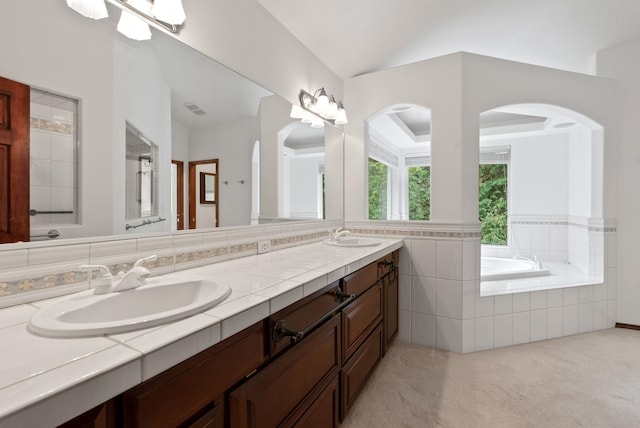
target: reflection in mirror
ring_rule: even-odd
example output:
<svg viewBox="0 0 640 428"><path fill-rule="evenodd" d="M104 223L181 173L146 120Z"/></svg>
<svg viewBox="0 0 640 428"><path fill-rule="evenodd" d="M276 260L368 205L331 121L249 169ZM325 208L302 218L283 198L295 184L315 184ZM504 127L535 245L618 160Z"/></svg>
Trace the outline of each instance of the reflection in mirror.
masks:
<svg viewBox="0 0 640 428"><path fill-rule="evenodd" d="M200 171L200 204L213 204L216 202L215 193L215 179L216 175L213 173L204 172Z"/></svg>
<svg viewBox="0 0 640 428"><path fill-rule="evenodd" d="M276 201L283 196L271 196L279 184L263 177L277 167L277 146L264 138L276 139L277 131L292 120L288 117L292 105L168 35L152 29L153 39L143 42L132 41L117 34L114 23L107 20L91 22L69 9L64 2L41 0L27 2L2 3L0 13L13 18L0 27L0 37L13 43L0 46L0 76L80 101L77 106L77 137L69 144L78 148L73 189L78 189L74 207L63 211L73 211L73 219L64 219L55 228L60 231L60 239L138 233L167 232L178 229L179 207L184 207L185 220L190 219L188 203L188 171L184 171L183 204L175 202L180 192L171 186L179 181L172 176L172 160L186 164L198 159L219 159L224 167L216 182L228 181L229 185L221 185L215 201L222 201L217 219L220 226L240 226L258 222L258 213L270 220L278 217L278 210L263 208L264 198ZM131 192L135 202L137 185L127 186L126 165L125 121L134 124L137 130L156 144L158 153L152 157L154 181L140 181L140 190L153 188L153 205L149 197L147 208L128 206L124 195ZM129 218L142 218L144 212L160 218L176 219L129 230L125 227ZM261 101L272 96L287 106L268 115ZM47 16L56 26L42 26L34 23L32 13L35 2L42 16ZM32 233L37 226L45 233L49 230L45 216L31 216ZM55 61L48 55L24 55L24 52L55 52ZM316 210L291 208L290 216L302 211L318 214ZM259 161L254 158L254 144L260 142ZM120 14L108 3L112 20ZM317 192L317 181L313 181L313 192ZM341 212L332 218L340 218Z"/></svg>
<svg viewBox="0 0 640 428"><path fill-rule="evenodd" d="M158 147L129 123L126 123L126 175L125 196L126 220L144 219L157 215L158 211L157 199L158 180L157 167L157 153Z"/></svg>

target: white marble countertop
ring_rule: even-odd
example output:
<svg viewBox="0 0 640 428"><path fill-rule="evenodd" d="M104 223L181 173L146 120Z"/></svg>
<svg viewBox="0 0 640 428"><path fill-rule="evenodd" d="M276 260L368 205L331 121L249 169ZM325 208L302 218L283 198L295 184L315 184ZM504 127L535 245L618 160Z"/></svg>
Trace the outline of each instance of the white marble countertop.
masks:
<svg viewBox="0 0 640 428"><path fill-rule="evenodd" d="M0 309L0 426L55 426L113 397L198 353L342 277L361 268L403 245L402 239L380 239L380 246L345 248L328 246L318 242L163 275L163 279L189 276L210 277L227 281L233 290L225 301L211 309L185 319L155 327L126 333L86 338L48 338L31 333L27 328L30 317L40 308L68 296Z"/></svg>

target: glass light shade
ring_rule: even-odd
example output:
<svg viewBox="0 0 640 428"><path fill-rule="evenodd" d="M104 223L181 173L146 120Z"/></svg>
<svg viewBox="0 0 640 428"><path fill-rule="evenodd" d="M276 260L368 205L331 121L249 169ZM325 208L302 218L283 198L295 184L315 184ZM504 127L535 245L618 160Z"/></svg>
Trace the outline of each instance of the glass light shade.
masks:
<svg viewBox="0 0 640 428"><path fill-rule="evenodd" d="M304 112L304 111L300 106L293 104L291 110L290 114L290 118L297 119L302 119Z"/></svg>
<svg viewBox="0 0 640 428"><path fill-rule="evenodd" d="M332 95L325 113L325 117L328 119L332 120L336 118L338 110L338 106L333 96L334 95Z"/></svg>
<svg viewBox="0 0 640 428"><path fill-rule="evenodd" d="M128 38L135 40L147 40L151 39L151 33L149 25L144 21L126 10L123 10L119 21L117 25L117 30ZM141 12L150 16L151 10L151 4L146 0L129 0L128 3Z"/></svg>
<svg viewBox="0 0 640 428"><path fill-rule="evenodd" d="M338 109L335 121L336 126L337 125L343 125L348 123L346 112L342 106L340 105Z"/></svg>
<svg viewBox="0 0 640 428"><path fill-rule="evenodd" d="M303 114L301 120L302 123L306 123L308 124L312 123L312 117L314 117L314 115L309 112L305 111L303 111Z"/></svg>
<svg viewBox="0 0 640 428"><path fill-rule="evenodd" d="M324 127L324 121L320 118L316 116L314 116L312 117L311 126L313 128L320 128Z"/></svg>
<svg viewBox="0 0 640 428"><path fill-rule="evenodd" d="M102 19L108 17L107 9L104 0L66 0L68 6L77 12L86 17L94 19Z"/></svg>
<svg viewBox="0 0 640 428"><path fill-rule="evenodd" d="M152 11L153 16L157 19L166 23L174 25L180 25L185 21L186 17L181 0L154 0Z"/></svg>
<svg viewBox="0 0 640 428"><path fill-rule="evenodd" d="M132 14L123 10L116 29L122 34L131 39L136 40L147 40L151 39L151 32L148 24Z"/></svg>
<svg viewBox="0 0 640 428"><path fill-rule="evenodd" d="M317 112L324 116L329 106L329 99L323 87L320 90L320 95L317 97L316 102Z"/></svg>

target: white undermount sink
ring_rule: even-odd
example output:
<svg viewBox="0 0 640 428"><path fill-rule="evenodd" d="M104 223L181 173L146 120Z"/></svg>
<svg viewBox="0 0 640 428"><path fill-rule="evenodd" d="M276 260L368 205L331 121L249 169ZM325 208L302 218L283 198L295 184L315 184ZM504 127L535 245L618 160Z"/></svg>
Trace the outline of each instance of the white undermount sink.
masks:
<svg viewBox="0 0 640 428"><path fill-rule="evenodd" d="M190 316L208 309L223 301L231 292L229 285L222 281L207 279L187 279L174 282L164 282L154 279L150 283L131 290L98 295L93 294L92 290L78 294L41 309L33 315L29 323L29 328L32 332L46 336L61 337L82 337L126 332L158 325Z"/></svg>
<svg viewBox="0 0 640 428"><path fill-rule="evenodd" d="M344 237L336 240L328 239L322 242L325 244L331 246L346 247L367 247L380 245L380 241L371 238L359 237Z"/></svg>

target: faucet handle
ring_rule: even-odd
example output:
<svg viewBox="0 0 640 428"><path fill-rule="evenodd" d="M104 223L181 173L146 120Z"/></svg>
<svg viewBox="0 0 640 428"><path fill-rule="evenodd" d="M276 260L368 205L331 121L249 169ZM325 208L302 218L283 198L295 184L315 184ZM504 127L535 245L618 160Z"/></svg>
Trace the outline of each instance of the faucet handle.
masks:
<svg viewBox="0 0 640 428"><path fill-rule="evenodd" d="M89 278L89 287L95 289L94 294L102 294L110 292L113 284L113 277L108 267L104 265L81 265L79 270L89 272L88 276ZM92 283L92 272L95 270L99 270L100 273L96 279L94 283Z"/></svg>
<svg viewBox="0 0 640 428"><path fill-rule="evenodd" d="M157 260L158 256L156 255L152 255L138 260L134 263L133 267L137 267L141 266L145 263L150 262Z"/></svg>

